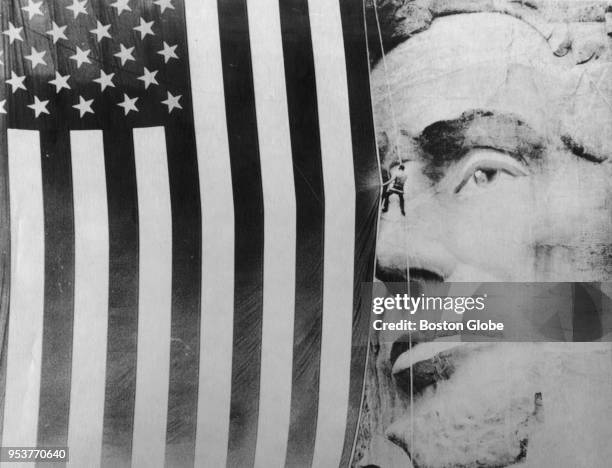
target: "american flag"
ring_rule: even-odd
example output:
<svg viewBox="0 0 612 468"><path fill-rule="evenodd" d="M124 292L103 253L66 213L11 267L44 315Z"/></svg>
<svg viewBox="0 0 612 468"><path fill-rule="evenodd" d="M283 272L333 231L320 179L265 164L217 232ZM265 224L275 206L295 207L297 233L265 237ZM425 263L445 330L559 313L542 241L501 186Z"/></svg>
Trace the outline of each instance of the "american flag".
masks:
<svg viewBox="0 0 612 468"><path fill-rule="evenodd" d="M369 97L368 62L360 0L5 0L0 5L3 79L0 85L0 235L1 265L0 328L3 332L0 390L2 395L1 446L69 446L71 467L231 466L349 466L362 396L370 304L362 300L362 283L372 280L378 203L378 170Z"/></svg>

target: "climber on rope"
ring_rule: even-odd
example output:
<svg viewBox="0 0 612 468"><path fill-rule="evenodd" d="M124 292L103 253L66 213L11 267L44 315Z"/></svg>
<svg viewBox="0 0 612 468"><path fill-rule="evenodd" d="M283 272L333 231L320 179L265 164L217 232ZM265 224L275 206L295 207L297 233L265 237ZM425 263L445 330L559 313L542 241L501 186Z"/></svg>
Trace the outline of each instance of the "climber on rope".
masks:
<svg viewBox="0 0 612 468"><path fill-rule="evenodd" d="M391 195L395 194L398 196L400 205L401 212L405 217L404 204L404 187L407 177L404 164L400 164L390 180L383 184L383 205L382 212L388 212L389 199Z"/></svg>

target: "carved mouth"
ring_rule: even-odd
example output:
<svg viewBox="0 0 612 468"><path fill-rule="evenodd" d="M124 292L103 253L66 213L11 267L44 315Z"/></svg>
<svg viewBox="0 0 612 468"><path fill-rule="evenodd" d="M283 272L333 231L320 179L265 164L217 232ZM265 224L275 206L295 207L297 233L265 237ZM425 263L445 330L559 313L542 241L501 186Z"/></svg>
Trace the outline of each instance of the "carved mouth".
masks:
<svg viewBox="0 0 612 468"><path fill-rule="evenodd" d="M405 341L397 340L392 347L391 354L392 372L395 382L404 395L408 397L413 396L418 397L427 388L431 386L435 387L438 381L449 379L455 370L456 353L460 353L462 343L446 341L432 341L412 343Z"/></svg>
<svg viewBox="0 0 612 468"><path fill-rule="evenodd" d="M506 415L497 408L481 418L461 414L450 416L443 414L445 407L453 414L452 401L445 404L436 403L438 410L424 410L436 397L438 385L452 386L453 377L465 359L472 353L487 352L486 348L494 347L489 343L470 343L468 347L464 343L448 342L425 342L407 346L405 342L397 341L392 348L392 371L395 382L403 395L408 398L412 397L411 404L415 405L414 415L394 422L387 432L388 439L402 449L411 459L414 468L454 467L459 468L500 468L521 463L526 457L530 431L535 419L542 416L542 395L538 392L530 402L522 398L507 409L515 415L511 417L512 441L507 447L500 442L499 433L508 431ZM415 425L421 425L415 450L411 446L413 435L408 431L410 417L416 417ZM423 455L423 444L431 444L440 454L442 459L439 463ZM487 443L492 446L481 459L477 452L473 459L466 462L465 453L472 449L476 452L482 450L479 445ZM463 460L452 461L448 458L453 451L463 452ZM422 435L433 433L437 434L439 441ZM423 429L428 424L436 430ZM495 433L491 441L486 438ZM445 447L449 449L447 454L443 454ZM451 446L456 439L457 447ZM502 424L507 425L500 430Z"/></svg>

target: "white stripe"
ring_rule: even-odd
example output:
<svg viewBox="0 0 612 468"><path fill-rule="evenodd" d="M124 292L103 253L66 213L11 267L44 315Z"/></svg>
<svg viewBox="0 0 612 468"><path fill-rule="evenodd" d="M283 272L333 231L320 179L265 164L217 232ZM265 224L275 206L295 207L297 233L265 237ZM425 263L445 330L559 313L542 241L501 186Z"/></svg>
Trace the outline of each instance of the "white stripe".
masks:
<svg viewBox="0 0 612 468"><path fill-rule="evenodd" d="M134 129L134 147L138 201L139 231L139 289L137 361L132 466L151 468L164 466L169 379L171 329L172 253L172 222L165 134L163 126L148 128Z"/></svg>
<svg viewBox="0 0 612 468"><path fill-rule="evenodd" d="M341 20L338 2L330 2L326 0L310 0L309 8L316 76L325 195L325 237L324 284L321 361L318 420L313 463L313 467L330 467L339 465L345 434L350 377L353 294L355 211L355 188L348 94Z"/></svg>
<svg viewBox="0 0 612 468"><path fill-rule="evenodd" d="M185 4L190 65L192 76L197 77L197 85L192 88L202 211L202 302L197 430L196 435L195 466L226 466L227 456L231 387L234 278L234 227L233 200L225 106L217 7L217 0L187 0Z"/></svg>
<svg viewBox="0 0 612 468"><path fill-rule="evenodd" d="M248 13L261 167L265 215L264 274L260 398L255 467L283 467L285 460L290 420L295 292L296 204L283 58L282 41L278 0L258 0L251 3Z"/></svg>
<svg viewBox="0 0 612 468"><path fill-rule="evenodd" d="M33 131L8 129L8 147L10 206L11 260L9 324L5 398L2 446L36 446L40 387L44 296L44 222L39 132Z"/></svg>
<svg viewBox="0 0 612 468"><path fill-rule="evenodd" d="M102 131L71 131L75 249L74 317L71 390L68 442L71 465L94 467L100 466L102 442L105 387L108 307L109 249L108 217L103 139Z"/></svg>

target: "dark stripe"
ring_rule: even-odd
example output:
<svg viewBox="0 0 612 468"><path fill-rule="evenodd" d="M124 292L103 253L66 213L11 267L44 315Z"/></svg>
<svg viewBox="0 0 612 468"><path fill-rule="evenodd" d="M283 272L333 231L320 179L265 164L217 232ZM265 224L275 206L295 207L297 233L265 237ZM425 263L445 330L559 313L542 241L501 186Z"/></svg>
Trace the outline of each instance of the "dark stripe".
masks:
<svg viewBox="0 0 612 468"><path fill-rule="evenodd" d="M177 45L181 59L165 69L166 88L174 94L181 94L182 110L175 110L163 117L168 123L166 130L170 194L171 200L173 249L172 284L171 354L166 449L165 460L166 466L178 467L194 465L199 375L201 271L201 211L197 157L191 95L190 76L184 6L184 2L174 2L175 7L173 21L159 21L170 13L168 9L164 16L157 17L158 7L149 12L162 29L164 40Z"/></svg>
<svg viewBox="0 0 612 468"><path fill-rule="evenodd" d="M201 247L201 215L197 158L193 125L188 119L190 113L181 113L182 119L173 122L167 127L166 132L172 219L172 237L173 241L171 347L166 452L165 458L166 466L179 467L194 465L197 413L200 335Z"/></svg>
<svg viewBox="0 0 612 468"><path fill-rule="evenodd" d="M0 337L1 341L0 352L0 446L2 439L6 390L8 339L8 330L10 287L11 256L10 205L7 133L8 127L19 128L15 123L19 121L20 114L12 110L23 103L18 96L16 99L5 82L0 88L0 100L7 100L4 107L8 113L0 115ZM6 40L5 35L0 43L0 49L3 53L2 58L4 64L1 69L2 77L6 80L10 74L10 70L14 70L17 74L22 75L23 65L20 54L16 53ZM14 11L19 3L2 1L0 5L0 21L3 31L8 25L8 20L17 25L14 17Z"/></svg>
<svg viewBox="0 0 612 468"><path fill-rule="evenodd" d="M318 406L321 349L324 240L324 194L317 99L314 61L307 0L283 0L279 2L289 118L296 198L296 277L292 388L289 433L286 460L286 466L311 466L315 442Z"/></svg>
<svg viewBox="0 0 612 468"><path fill-rule="evenodd" d="M131 460L135 397L137 346L138 308L138 212L132 131L124 127L117 126L104 132L104 146L109 224L109 311L105 397L103 431L102 466L115 467L130 466Z"/></svg>
<svg viewBox="0 0 612 468"><path fill-rule="evenodd" d="M10 242L10 205L7 137L7 123L6 116L0 115L0 341L0 403L0 447L2 440L6 380L8 329L8 323L11 261L10 256L11 247Z"/></svg>
<svg viewBox="0 0 612 468"><path fill-rule="evenodd" d="M340 1L346 64L356 190L355 251L353 326L349 402L344 447L340 466L349 466L356 434L362 399L369 335L369 326L371 285L363 284L372 281L375 257L375 249L380 191L375 136L371 107L368 60L362 2Z"/></svg>
<svg viewBox="0 0 612 468"><path fill-rule="evenodd" d="M28 119L23 111L14 111L24 103L21 96L18 96L11 92L11 88L5 83L0 88L0 100L7 99L4 107L8 114L0 114L0 256L1 267L0 276L0 336L2 340L0 351L0 442L2 438L6 389L9 316L11 257L10 206L7 128L20 128L17 124L23 119L23 128L27 128ZM24 61L3 35L3 39L0 43L0 50L4 52L1 58L4 64L1 68L1 73L4 80L8 79L11 69L19 75L23 75ZM18 11L19 3L1 1L0 6L0 21L2 29L7 28L9 21L18 27L18 23L15 19L15 12Z"/></svg>
<svg viewBox="0 0 612 468"><path fill-rule="evenodd" d="M39 446L67 446L71 382L72 337L74 304L74 219L72 191L72 178L69 130L65 128L43 130L40 136L45 238L44 322L43 326L38 441Z"/></svg>
<svg viewBox="0 0 612 468"><path fill-rule="evenodd" d="M256 443L260 382L263 286L263 257L264 227L263 198L250 50L246 0L219 0L218 5L222 62L234 206L235 234L235 265L234 318L230 420L227 467L253 466Z"/></svg>

